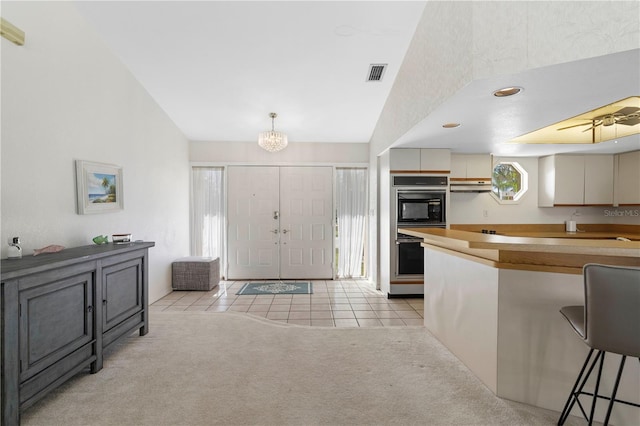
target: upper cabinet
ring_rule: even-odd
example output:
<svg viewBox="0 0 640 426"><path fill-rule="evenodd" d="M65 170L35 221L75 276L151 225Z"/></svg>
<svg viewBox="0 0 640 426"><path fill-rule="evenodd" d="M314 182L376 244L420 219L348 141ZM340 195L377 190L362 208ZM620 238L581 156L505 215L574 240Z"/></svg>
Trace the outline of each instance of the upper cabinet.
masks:
<svg viewBox="0 0 640 426"><path fill-rule="evenodd" d="M397 171L420 171L420 149L407 148L405 149L390 149L390 169L392 172Z"/></svg>
<svg viewBox="0 0 640 426"><path fill-rule="evenodd" d="M617 165L616 188L616 197L618 205L640 205L640 151L634 151L616 155Z"/></svg>
<svg viewBox="0 0 640 426"><path fill-rule="evenodd" d="M540 207L591 205L613 205L613 195L614 159L612 155L555 155L539 158L539 190L538 203Z"/></svg>
<svg viewBox="0 0 640 426"><path fill-rule="evenodd" d="M491 155L489 154L470 155L462 154L451 155L451 167L450 180L491 180L492 172Z"/></svg>
<svg viewBox="0 0 640 426"><path fill-rule="evenodd" d="M390 171L393 173L449 173L451 166L451 157L450 150L446 149L431 149L409 148L395 148L390 150Z"/></svg>

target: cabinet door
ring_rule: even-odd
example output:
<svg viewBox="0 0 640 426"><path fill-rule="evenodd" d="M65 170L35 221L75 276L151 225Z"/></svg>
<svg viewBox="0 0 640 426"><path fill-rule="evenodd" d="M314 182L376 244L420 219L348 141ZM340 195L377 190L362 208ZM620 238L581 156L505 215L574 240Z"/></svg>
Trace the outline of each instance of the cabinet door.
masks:
<svg viewBox="0 0 640 426"><path fill-rule="evenodd" d="M612 155L585 155L585 189L584 202L588 205L613 205L613 178L614 174L613 165L614 163Z"/></svg>
<svg viewBox="0 0 640 426"><path fill-rule="evenodd" d="M422 171L438 173L449 173L451 166L451 155L449 149L420 149L419 157L420 159L420 170Z"/></svg>
<svg viewBox="0 0 640 426"><path fill-rule="evenodd" d="M143 310L144 306L143 299L143 267L142 258L137 258L108 266L102 268L103 306L102 313L103 329L103 333L107 331L133 315Z"/></svg>
<svg viewBox="0 0 640 426"><path fill-rule="evenodd" d="M420 171L420 149L404 148L394 148L390 150L390 171Z"/></svg>
<svg viewBox="0 0 640 426"><path fill-rule="evenodd" d="M470 179L491 179L492 175L492 171L491 156L487 154L485 155L467 155L466 173L466 177Z"/></svg>
<svg viewBox="0 0 640 426"><path fill-rule="evenodd" d="M80 353L79 349L93 341L93 290L94 282L92 273L83 273L78 275L51 282L47 273L42 276L43 285L32 285L19 293L20 313L20 382L23 382L65 357L75 352L74 357ZM59 371L48 373L52 380L66 372L64 364ZM83 356L88 357L92 355L89 348ZM20 394L22 399L29 395Z"/></svg>
<svg viewBox="0 0 640 426"><path fill-rule="evenodd" d="M617 183L618 205L636 205L640 204L640 151L635 151L618 155L618 176Z"/></svg>
<svg viewBox="0 0 640 426"><path fill-rule="evenodd" d="M558 155L554 157L555 165L555 194L554 205L584 205L584 167L585 163L584 156L580 155Z"/></svg>
<svg viewBox="0 0 640 426"><path fill-rule="evenodd" d="M451 160L450 179L465 179L467 175L466 166L467 168L467 162L466 155L451 155Z"/></svg>

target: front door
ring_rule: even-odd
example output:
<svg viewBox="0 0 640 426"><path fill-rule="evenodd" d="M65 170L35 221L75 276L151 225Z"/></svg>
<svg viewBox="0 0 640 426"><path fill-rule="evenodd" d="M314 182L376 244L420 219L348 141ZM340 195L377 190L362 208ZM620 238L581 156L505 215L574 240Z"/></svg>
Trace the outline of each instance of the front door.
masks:
<svg viewBox="0 0 640 426"><path fill-rule="evenodd" d="M275 279L279 278L279 178L279 167L228 167L228 173L227 210L228 224L228 275L230 279L254 279L258 278L269 279Z"/></svg>
<svg viewBox="0 0 640 426"><path fill-rule="evenodd" d="M244 166L228 168L228 279L295 279L304 278L331 279L333 272L332 262L333 242L332 236L333 200L332 167L307 167Z"/></svg>
<svg viewBox="0 0 640 426"><path fill-rule="evenodd" d="M281 229L280 242L281 264L281 278L289 279L302 278L332 278L333 241L332 236L333 198L333 171L331 167L281 167L280 172L280 202L281 216L280 223Z"/></svg>

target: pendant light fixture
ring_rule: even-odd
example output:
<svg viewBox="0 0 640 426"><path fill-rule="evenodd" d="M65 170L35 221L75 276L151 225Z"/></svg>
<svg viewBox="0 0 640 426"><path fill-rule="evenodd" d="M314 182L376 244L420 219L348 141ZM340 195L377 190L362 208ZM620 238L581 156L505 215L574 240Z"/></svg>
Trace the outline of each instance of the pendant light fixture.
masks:
<svg viewBox="0 0 640 426"><path fill-rule="evenodd" d="M277 114L272 112L269 115L272 121L272 127L271 131L265 131L259 133L258 143L260 147L270 152L276 152L281 150L285 148L288 144L288 139L286 134L282 132L274 130L274 120L277 116Z"/></svg>

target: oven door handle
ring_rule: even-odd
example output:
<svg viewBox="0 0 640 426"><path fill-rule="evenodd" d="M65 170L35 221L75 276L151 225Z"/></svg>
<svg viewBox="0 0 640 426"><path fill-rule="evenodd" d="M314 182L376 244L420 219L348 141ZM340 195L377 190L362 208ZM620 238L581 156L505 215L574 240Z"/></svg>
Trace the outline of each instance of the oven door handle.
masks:
<svg viewBox="0 0 640 426"><path fill-rule="evenodd" d="M395 241L397 245L405 243L420 243L424 240L420 238L416 238L418 239L398 239Z"/></svg>

